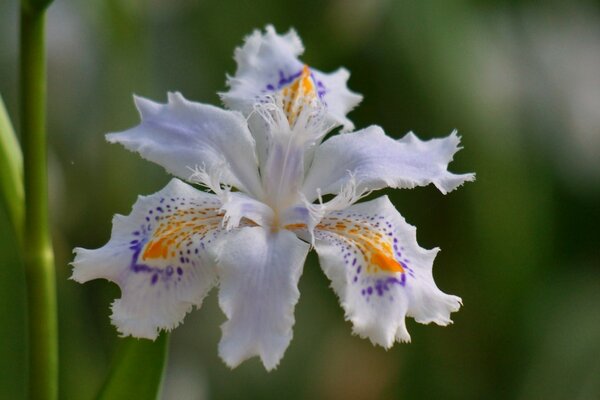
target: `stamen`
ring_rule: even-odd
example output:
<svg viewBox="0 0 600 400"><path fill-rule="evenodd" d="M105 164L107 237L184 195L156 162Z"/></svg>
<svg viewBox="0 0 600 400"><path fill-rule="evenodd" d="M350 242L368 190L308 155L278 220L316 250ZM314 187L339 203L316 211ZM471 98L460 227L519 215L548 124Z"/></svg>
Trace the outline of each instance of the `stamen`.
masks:
<svg viewBox="0 0 600 400"><path fill-rule="evenodd" d="M225 160L221 160L221 162L217 163L208 172L204 164L201 166L197 165L193 168L188 166L188 169L192 172L188 180L189 182L201 185L213 191L217 196L222 197L225 193L231 189L231 187L227 186L222 183L222 177L223 171L227 170L227 164Z"/></svg>
<svg viewBox="0 0 600 400"><path fill-rule="evenodd" d="M338 195L329 201L323 204L322 201L320 188L317 189L317 192L321 206L325 208L327 212L341 210L345 209L363 198L369 195L372 191L367 188L365 188L358 192L356 180L354 174L350 171L348 171L350 178L348 182L342 187Z"/></svg>

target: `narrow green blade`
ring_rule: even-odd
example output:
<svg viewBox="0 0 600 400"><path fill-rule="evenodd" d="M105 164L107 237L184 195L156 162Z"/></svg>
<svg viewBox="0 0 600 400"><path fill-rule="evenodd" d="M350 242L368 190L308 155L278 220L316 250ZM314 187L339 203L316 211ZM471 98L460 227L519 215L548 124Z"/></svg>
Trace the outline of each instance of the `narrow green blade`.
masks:
<svg viewBox="0 0 600 400"><path fill-rule="evenodd" d="M0 399L25 399L26 395L27 359L27 334L25 278L23 266L18 253L20 243L17 239L10 225L4 222L7 218L6 209L0 203Z"/></svg>
<svg viewBox="0 0 600 400"><path fill-rule="evenodd" d="M163 332L154 342L143 339L126 338L121 340L116 358L108 378L98 398L100 400L128 400L132 399L143 400L157 399L160 393L163 373L166 364L168 345L168 334Z"/></svg>
<svg viewBox="0 0 600 400"><path fill-rule="evenodd" d="M23 175L23 162L22 153L11 122L1 97L0 95L0 201L4 202L8 215L9 220L20 245L23 232L24 218L24 198Z"/></svg>

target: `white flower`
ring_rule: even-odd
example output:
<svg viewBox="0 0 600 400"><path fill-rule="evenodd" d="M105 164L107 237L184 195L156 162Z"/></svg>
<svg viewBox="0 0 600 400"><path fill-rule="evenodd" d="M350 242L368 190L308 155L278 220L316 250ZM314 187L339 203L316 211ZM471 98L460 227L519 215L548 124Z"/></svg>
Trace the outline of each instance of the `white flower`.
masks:
<svg viewBox="0 0 600 400"><path fill-rule="evenodd" d="M259 356L267 370L276 367L291 340L295 305L299 297L297 286L308 251L313 246L355 332L388 349L396 341L410 341L404 322L407 315L422 323L450 324L449 314L459 309L461 298L442 293L433 282L432 264L438 249L426 250L417 246L415 228L408 224L386 197L354 205L365 192L387 187L410 188L433 183L443 194L474 178L473 174L454 175L446 170L460 142L455 133L446 138L422 141L411 133L398 141L386 136L380 127L372 126L353 133L342 133L320 144L323 138L333 127L354 128L346 115L362 98L347 89L348 71L341 69L329 75L302 64L297 57L303 52L302 43L293 30L280 37L270 25L264 34L256 30L235 53L238 70L227 82L231 89L221 97L230 110L187 101L179 93L169 94L167 105L135 98L142 122L131 130L106 136L110 143L120 143L182 179L209 188L213 193L202 192L176 178L154 195L139 198L129 216L114 216L111 240L99 250L75 249L73 277L78 283L102 277L119 284L123 296L112 304L112 320L121 334L154 339L161 329L169 330L178 325L195 304L198 308L208 291L219 283L219 303L228 320L222 327L223 335L219 349L220 355L231 368L252 356ZM323 195L334 195L327 203L322 200Z"/></svg>

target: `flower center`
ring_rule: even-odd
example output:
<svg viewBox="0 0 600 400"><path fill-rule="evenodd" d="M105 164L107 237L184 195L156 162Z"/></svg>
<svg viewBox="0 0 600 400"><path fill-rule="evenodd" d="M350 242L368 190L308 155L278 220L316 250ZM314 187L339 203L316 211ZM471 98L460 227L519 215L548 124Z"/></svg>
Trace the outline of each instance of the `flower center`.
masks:
<svg viewBox="0 0 600 400"><path fill-rule="evenodd" d="M304 179L305 163L305 151L326 134L323 114L324 106L319 98L318 91L311 72L308 66L304 66L295 79L275 93L256 106L257 113L261 116L265 123L267 131L267 157L261 171L265 196L263 202L267 204L273 209L275 217L274 224L279 224L279 213L290 206L300 202L300 189Z"/></svg>

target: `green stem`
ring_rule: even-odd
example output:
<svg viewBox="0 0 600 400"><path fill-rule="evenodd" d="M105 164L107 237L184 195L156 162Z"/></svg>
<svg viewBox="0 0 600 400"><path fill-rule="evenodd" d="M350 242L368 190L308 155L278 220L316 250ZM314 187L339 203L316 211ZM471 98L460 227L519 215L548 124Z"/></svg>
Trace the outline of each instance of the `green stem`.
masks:
<svg viewBox="0 0 600 400"><path fill-rule="evenodd" d="M56 296L53 252L49 233L47 168L45 123L46 93L46 71L44 37L45 13L43 8L21 6L21 58L20 62L21 116L21 125L24 156L25 200L26 209L25 213L24 260L27 283L27 289L29 332L29 398L34 399L56 399L58 395L58 357Z"/></svg>

